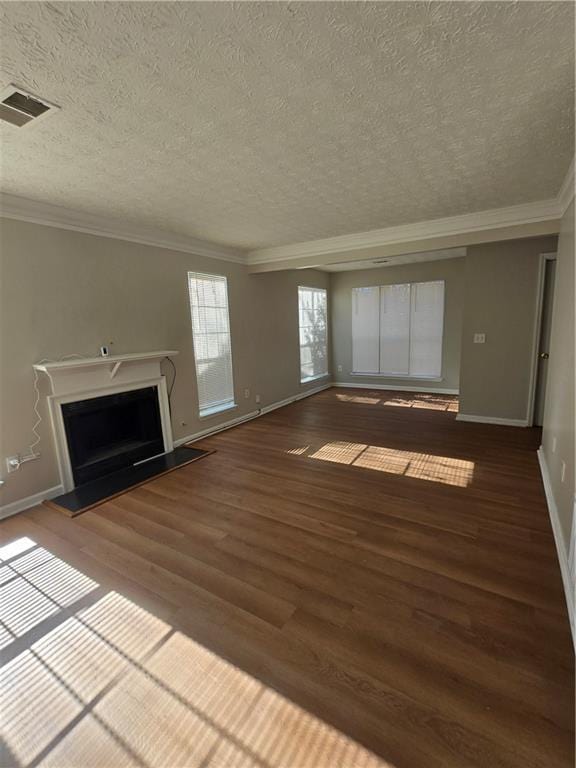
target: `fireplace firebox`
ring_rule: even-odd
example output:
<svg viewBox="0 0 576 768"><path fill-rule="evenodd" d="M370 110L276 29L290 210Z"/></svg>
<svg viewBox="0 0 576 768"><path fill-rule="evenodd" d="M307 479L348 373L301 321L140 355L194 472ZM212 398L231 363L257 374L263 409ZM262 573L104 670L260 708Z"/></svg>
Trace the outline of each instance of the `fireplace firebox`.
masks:
<svg viewBox="0 0 576 768"><path fill-rule="evenodd" d="M157 387L153 386L134 390L62 404L62 413L70 461L75 485L81 485L143 460L164 452L164 443Z"/></svg>

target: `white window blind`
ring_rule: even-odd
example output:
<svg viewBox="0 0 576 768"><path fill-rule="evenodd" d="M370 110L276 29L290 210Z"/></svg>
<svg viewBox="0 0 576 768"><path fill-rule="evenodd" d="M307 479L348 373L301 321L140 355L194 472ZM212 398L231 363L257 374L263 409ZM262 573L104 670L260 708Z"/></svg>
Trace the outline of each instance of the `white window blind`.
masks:
<svg viewBox="0 0 576 768"><path fill-rule="evenodd" d="M410 311L411 289L410 284L380 286L380 371L392 375L409 375L410 369Z"/></svg>
<svg viewBox="0 0 576 768"><path fill-rule="evenodd" d="M410 375L417 376L439 377L441 373L444 307L444 282L439 280L434 282L416 283L411 285L410 344Z"/></svg>
<svg viewBox="0 0 576 768"><path fill-rule="evenodd" d="M379 373L379 349L380 339L379 335L380 293L379 287L354 288L352 297L353 349L353 368L354 372Z"/></svg>
<svg viewBox="0 0 576 768"><path fill-rule="evenodd" d="M444 308L444 281L434 281L421 283L355 288L352 293L353 372L358 373L427 378L437 378L441 376Z"/></svg>
<svg viewBox="0 0 576 768"><path fill-rule="evenodd" d="M188 275L194 351L198 389L199 409L200 416L206 416L235 406L227 287L227 279L223 276L189 272Z"/></svg>
<svg viewBox="0 0 576 768"><path fill-rule="evenodd" d="M298 287L299 309L300 358L301 368L301 383L326 375L328 371L327 364L327 294L325 289Z"/></svg>

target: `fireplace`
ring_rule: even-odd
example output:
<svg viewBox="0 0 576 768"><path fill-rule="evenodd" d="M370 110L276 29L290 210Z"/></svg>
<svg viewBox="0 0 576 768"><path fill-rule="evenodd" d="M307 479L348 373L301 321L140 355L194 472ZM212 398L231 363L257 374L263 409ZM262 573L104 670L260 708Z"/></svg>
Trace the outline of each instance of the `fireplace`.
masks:
<svg viewBox="0 0 576 768"><path fill-rule="evenodd" d="M174 350L162 350L154 352L130 353L106 357L86 358L74 358L36 364L33 368L49 377L52 392L47 398L53 431L62 491L68 492L77 487L158 454L173 452L174 448L166 380L161 371L161 361L179 354Z"/></svg>
<svg viewBox="0 0 576 768"><path fill-rule="evenodd" d="M80 485L164 452L164 446L158 396L155 386L62 404L62 413L74 483Z"/></svg>

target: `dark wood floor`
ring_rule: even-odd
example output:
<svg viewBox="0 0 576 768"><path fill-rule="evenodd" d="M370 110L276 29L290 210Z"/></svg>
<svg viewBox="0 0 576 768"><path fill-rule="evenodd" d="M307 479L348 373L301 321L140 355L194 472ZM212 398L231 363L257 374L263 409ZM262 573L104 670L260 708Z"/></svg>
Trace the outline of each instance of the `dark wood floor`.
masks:
<svg viewBox="0 0 576 768"><path fill-rule="evenodd" d="M574 765L573 655L559 569L536 459L540 431L455 422L456 400L447 396L332 389L201 442L216 453L71 520L42 506L1 523L4 588L4 765L95 766L317 768L565 767Z"/></svg>

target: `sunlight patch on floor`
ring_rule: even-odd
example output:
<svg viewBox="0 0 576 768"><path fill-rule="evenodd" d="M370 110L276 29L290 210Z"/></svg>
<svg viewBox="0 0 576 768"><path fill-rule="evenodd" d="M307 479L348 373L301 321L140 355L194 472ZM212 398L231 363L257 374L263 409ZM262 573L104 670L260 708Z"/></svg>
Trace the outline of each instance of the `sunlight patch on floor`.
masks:
<svg viewBox="0 0 576 768"><path fill-rule="evenodd" d="M310 446L306 445L308 446L303 446L296 448L288 450L287 453L293 455L305 455L310 448Z"/></svg>
<svg viewBox="0 0 576 768"><path fill-rule="evenodd" d="M382 400L382 404L386 406L410 408L415 409L423 409L457 413L459 409L458 401L453 399L446 399L435 396L420 396L415 398L407 397L396 397L386 398Z"/></svg>
<svg viewBox="0 0 576 768"><path fill-rule="evenodd" d="M336 397L338 401L359 404L378 405L380 404L384 406L432 410L457 413L459 409L458 399L454 397L446 397L436 394L427 394L423 393L412 396L404 395L388 395L384 394L379 397L372 395L351 395L337 392Z"/></svg>
<svg viewBox="0 0 576 768"><path fill-rule="evenodd" d="M19 554L30 549L30 548L35 547L35 542L27 537L21 537L11 542L0 547L0 561L4 561L13 558Z"/></svg>
<svg viewBox="0 0 576 768"><path fill-rule="evenodd" d="M0 592L0 625L6 637L0 679L3 696L2 719L6 749L0 759L1 765L65 768L241 768L395 768L341 733L120 594L103 588L78 570L28 539L20 539L0 549L4 582Z"/></svg>
<svg viewBox="0 0 576 768"><path fill-rule="evenodd" d="M377 446L338 441L325 444L317 449L305 446L288 450L289 454L303 456L308 458L353 466L433 482L462 487L467 487L472 481L474 473L474 462L456 458L393 449Z"/></svg>
<svg viewBox="0 0 576 768"><path fill-rule="evenodd" d="M31 631L34 627L60 611L66 606L77 601L97 588L98 584L81 573L42 547L36 547L34 541L24 537L11 544L0 548L0 558L2 562L2 581L0 604L0 648L4 648L16 638L20 637Z"/></svg>
<svg viewBox="0 0 576 768"><path fill-rule="evenodd" d="M382 400L378 397L357 395L352 395L337 393L336 397L339 401L343 402L363 404L371 404L375 405L379 404Z"/></svg>

